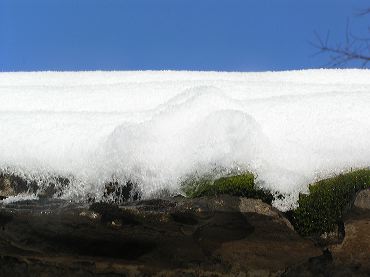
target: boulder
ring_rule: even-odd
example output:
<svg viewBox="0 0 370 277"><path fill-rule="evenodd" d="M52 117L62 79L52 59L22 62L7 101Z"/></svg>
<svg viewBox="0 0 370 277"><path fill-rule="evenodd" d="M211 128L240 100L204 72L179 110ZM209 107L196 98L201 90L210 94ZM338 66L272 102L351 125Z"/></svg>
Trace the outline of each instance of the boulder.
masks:
<svg viewBox="0 0 370 277"><path fill-rule="evenodd" d="M370 211L366 210L353 210L346 216L345 225L345 236L343 242L339 244L330 246L330 250L333 256L334 262L339 265L346 265L349 267L357 268L360 271L366 272L370 277Z"/></svg>
<svg viewBox="0 0 370 277"><path fill-rule="evenodd" d="M361 209L363 209L370 210L370 189L364 189L366 190L361 190L356 196L354 203L354 207Z"/></svg>

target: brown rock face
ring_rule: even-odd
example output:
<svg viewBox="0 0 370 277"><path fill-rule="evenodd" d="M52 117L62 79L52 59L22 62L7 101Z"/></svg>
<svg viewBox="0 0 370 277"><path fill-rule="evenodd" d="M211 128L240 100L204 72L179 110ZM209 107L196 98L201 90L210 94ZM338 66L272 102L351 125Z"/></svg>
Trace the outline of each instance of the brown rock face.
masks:
<svg viewBox="0 0 370 277"><path fill-rule="evenodd" d="M26 201L0 206L0 276L282 276L370 276L370 210L355 208L344 218L345 237L342 242L331 246L324 252L310 241L299 236L281 212L259 200L227 196L192 199L176 198L136 201L120 206L104 203L95 203L89 206L68 203L63 201L42 199L37 201Z"/></svg>
<svg viewBox="0 0 370 277"><path fill-rule="evenodd" d="M96 203L89 207L69 204L64 202L30 201L1 207L0 216L0 264L0 276L174 276L250 276L270 276L279 275L288 268L306 261L311 257L319 256L323 253L309 241L298 236L283 215L270 206L258 200L226 196L192 199L175 198L160 200L137 201L120 207L101 203Z"/></svg>
<svg viewBox="0 0 370 277"><path fill-rule="evenodd" d="M330 249L334 258L334 262L337 264L346 265L356 268L361 271L367 272L370 277L370 211L358 210L354 209L351 213L347 215L347 218L345 222L345 237L342 243L337 245L333 245Z"/></svg>

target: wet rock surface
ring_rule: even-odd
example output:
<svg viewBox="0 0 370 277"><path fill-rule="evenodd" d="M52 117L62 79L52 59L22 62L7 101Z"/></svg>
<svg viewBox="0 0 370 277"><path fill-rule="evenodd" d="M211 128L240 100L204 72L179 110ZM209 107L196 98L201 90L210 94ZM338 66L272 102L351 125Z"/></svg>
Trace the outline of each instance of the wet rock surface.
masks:
<svg viewBox="0 0 370 277"><path fill-rule="evenodd" d="M369 258L367 249L370 245L360 232L369 232L368 224L369 219L364 212L351 215L346 222L346 237L342 244L325 251L309 240L298 235L283 214L260 200L228 196L188 199L180 197L132 202L119 206L105 203L81 204L74 204L59 200L49 200L25 201L0 206L0 276L250 276L332 276L336 273L361 274L368 274L366 264ZM349 251L356 252L359 258L353 258Z"/></svg>

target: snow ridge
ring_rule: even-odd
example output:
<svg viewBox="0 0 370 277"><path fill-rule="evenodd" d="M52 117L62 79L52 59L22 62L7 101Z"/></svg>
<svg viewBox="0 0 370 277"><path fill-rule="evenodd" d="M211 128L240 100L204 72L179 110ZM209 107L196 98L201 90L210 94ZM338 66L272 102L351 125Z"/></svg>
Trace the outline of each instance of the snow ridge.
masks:
<svg viewBox="0 0 370 277"><path fill-rule="evenodd" d="M255 173L260 186L287 195L285 199L274 203L282 210L295 204L298 193L307 191L307 185L317 179L352 168L370 166L370 70L305 70L301 71L250 73L185 72L56 72L0 73L0 168L34 178L44 179L54 175L70 176L73 181L64 192L64 198L79 199L87 195L101 196L105 183L113 179L121 181L136 180L145 198L164 188L174 193L180 192L180 184L188 175L207 173L218 167L234 170L248 170Z"/></svg>

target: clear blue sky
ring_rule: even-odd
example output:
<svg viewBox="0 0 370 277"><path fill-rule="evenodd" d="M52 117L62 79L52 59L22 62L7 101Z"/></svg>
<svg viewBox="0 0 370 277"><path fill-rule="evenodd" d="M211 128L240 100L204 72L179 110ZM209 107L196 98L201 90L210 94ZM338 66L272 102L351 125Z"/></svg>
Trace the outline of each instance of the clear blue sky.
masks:
<svg viewBox="0 0 370 277"><path fill-rule="evenodd" d="M0 0L0 71L69 70L206 70L229 71L252 71L281 70L322 67L328 60L327 56L310 57L316 50L307 42L315 41L314 29L324 37L327 31L331 31L330 40L334 42L344 40L347 17L354 32L361 34L366 33L370 17L353 16L356 12L369 6L369 0L189 0Z"/></svg>

